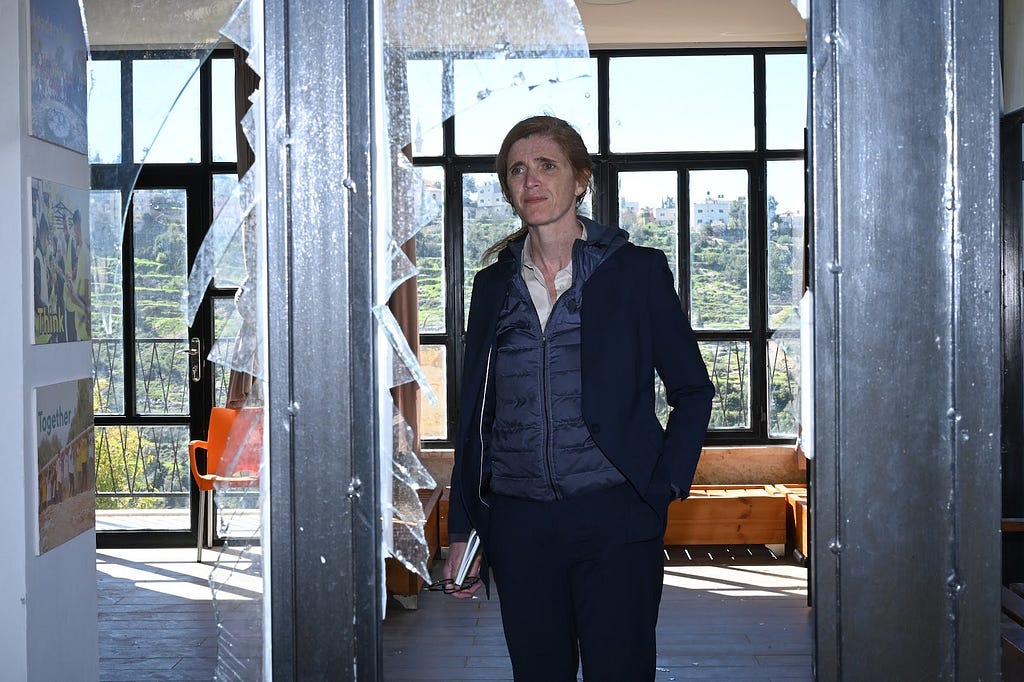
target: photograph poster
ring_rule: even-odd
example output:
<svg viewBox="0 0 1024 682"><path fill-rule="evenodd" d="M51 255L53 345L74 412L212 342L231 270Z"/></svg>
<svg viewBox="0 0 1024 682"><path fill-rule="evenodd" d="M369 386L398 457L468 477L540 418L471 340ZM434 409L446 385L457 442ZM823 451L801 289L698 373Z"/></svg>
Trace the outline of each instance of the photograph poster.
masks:
<svg viewBox="0 0 1024 682"><path fill-rule="evenodd" d="M42 344L91 340L91 326L89 228L85 223L89 214L89 190L75 188L36 178L31 178L31 215L33 231L33 292L34 344Z"/></svg>
<svg viewBox="0 0 1024 682"><path fill-rule="evenodd" d="M87 69L88 49L78 0L30 0L31 84L31 135L83 154L87 154Z"/></svg>
<svg viewBox="0 0 1024 682"><path fill-rule="evenodd" d="M36 388L35 415L38 463L38 553L42 554L95 527L94 426L92 400L92 379L80 379Z"/></svg>

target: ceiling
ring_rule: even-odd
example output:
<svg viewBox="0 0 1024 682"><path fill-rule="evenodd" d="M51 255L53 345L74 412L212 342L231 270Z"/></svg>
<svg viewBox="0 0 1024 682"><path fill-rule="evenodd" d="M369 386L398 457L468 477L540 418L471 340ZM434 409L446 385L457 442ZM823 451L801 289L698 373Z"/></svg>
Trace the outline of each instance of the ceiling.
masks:
<svg viewBox="0 0 1024 682"><path fill-rule="evenodd" d="M805 44L806 26L792 0L596 0L575 0L591 48L637 48L712 45L718 46L801 45ZM211 46L218 38L218 30L231 14L239 0L84 0L90 43L94 47L135 46ZM471 41L474 35L481 39L489 31L502 31L506 25L527 25L522 3L494 3L490 0L384 0L386 5L401 1L406 12L421 6L447 18L449 33ZM486 16L476 7L487 7Z"/></svg>
<svg viewBox="0 0 1024 682"><path fill-rule="evenodd" d="M637 47L677 47L697 44L746 46L772 44L804 45L806 37L806 24L791 0L632 0L624 3L606 4L608 0L575 0L584 25L589 45L594 48Z"/></svg>

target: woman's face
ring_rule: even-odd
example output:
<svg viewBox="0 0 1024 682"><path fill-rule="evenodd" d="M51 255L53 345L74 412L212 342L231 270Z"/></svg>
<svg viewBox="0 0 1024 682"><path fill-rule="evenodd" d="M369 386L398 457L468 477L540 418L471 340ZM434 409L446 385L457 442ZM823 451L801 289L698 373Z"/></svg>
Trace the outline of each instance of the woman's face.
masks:
<svg viewBox="0 0 1024 682"><path fill-rule="evenodd" d="M512 204L518 214L528 226L537 227L564 222L575 222L576 197L585 191L586 181L579 178L559 144L549 137L542 135L533 135L519 140L511 145L507 159L507 183Z"/></svg>

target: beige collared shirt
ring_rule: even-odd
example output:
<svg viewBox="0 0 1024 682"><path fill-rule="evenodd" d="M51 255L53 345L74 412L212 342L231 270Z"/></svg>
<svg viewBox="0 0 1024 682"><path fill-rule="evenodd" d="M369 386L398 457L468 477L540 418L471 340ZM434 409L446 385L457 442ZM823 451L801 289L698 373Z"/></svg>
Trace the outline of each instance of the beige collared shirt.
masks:
<svg viewBox="0 0 1024 682"><path fill-rule="evenodd" d="M543 274L532 259L530 234L527 234L524 244L521 272L539 317L541 329L544 330L554 303L560 296L572 286L572 263L571 258L568 264L556 273L554 280L555 294L555 300L550 299ZM582 229L581 239L586 241L587 237L586 227L581 225Z"/></svg>

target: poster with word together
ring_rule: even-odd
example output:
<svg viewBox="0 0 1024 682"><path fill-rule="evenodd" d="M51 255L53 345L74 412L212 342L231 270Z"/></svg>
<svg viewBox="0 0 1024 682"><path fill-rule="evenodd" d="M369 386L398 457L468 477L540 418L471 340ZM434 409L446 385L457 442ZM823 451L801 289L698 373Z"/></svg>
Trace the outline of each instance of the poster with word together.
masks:
<svg viewBox="0 0 1024 682"><path fill-rule="evenodd" d="M83 154L87 154L87 69L88 49L78 0L30 0L31 81L31 135Z"/></svg>
<svg viewBox="0 0 1024 682"><path fill-rule="evenodd" d="M89 190L70 187L46 180L31 178L31 215L33 230L33 292L34 344L42 344L91 340L90 263L88 218L89 214Z"/></svg>
<svg viewBox="0 0 1024 682"><path fill-rule="evenodd" d="M81 379L36 388L35 419L38 471L38 553L42 554L95 527L95 494L94 429L92 399L92 379Z"/></svg>

